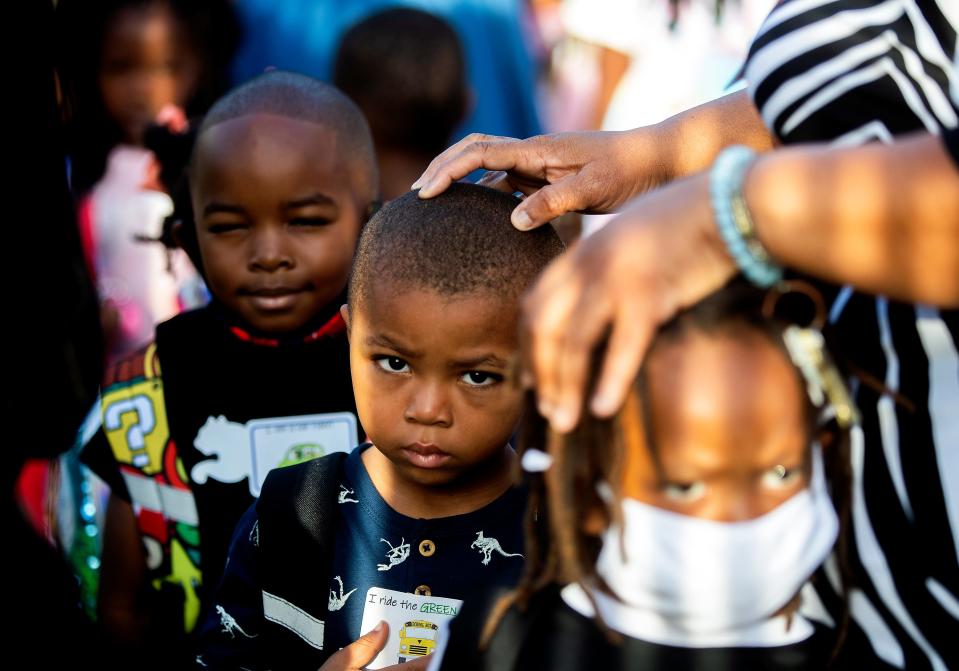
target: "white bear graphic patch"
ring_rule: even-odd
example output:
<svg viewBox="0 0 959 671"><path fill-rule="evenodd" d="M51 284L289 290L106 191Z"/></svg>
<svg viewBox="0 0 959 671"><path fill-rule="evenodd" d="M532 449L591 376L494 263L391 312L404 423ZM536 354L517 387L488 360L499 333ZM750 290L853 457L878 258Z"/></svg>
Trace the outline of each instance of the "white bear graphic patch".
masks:
<svg viewBox="0 0 959 671"><path fill-rule="evenodd" d="M210 479L225 483L237 483L247 478L251 495L258 496L267 473L274 468L298 463L334 452L350 452L357 443L357 423L353 413L342 412L251 420L244 424L231 421L223 416L209 417L199 430L194 440L194 447L207 458L193 466L190 475L193 482L203 485Z"/></svg>

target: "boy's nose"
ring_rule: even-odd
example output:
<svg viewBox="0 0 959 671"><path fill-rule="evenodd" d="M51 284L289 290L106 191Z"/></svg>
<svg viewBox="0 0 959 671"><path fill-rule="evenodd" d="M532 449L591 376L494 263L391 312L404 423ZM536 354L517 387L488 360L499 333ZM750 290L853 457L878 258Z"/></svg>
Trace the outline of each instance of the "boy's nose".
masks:
<svg viewBox="0 0 959 671"><path fill-rule="evenodd" d="M409 400L405 412L405 419L410 422L426 425L436 425L448 428L452 423L452 414L447 394L439 383L426 383L417 386Z"/></svg>
<svg viewBox="0 0 959 671"><path fill-rule="evenodd" d="M271 272L285 268L291 268L295 265L293 256L282 235L277 231L257 231L251 239L251 250L249 258L250 270Z"/></svg>

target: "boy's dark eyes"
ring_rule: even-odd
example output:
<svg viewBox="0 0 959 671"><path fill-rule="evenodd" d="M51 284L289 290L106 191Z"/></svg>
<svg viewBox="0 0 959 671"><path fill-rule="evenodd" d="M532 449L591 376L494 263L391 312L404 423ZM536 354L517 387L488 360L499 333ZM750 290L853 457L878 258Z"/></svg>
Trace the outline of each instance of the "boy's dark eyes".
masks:
<svg viewBox="0 0 959 671"><path fill-rule="evenodd" d="M390 373L404 373L409 371L408 363L400 357L392 356L380 356L375 358L375 363L383 370Z"/></svg>
<svg viewBox="0 0 959 671"><path fill-rule="evenodd" d="M288 221L288 226L308 228L322 227L330 224L332 220L324 217L298 217ZM247 228L247 224L239 222L213 223L207 226L208 233L217 234L227 233Z"/></svg>
<svg viewBox="0 0 959 671"><path fill-rule="evenodd" d="M469 371L461 376L461 380L468 385L474 387L487 387L502 381L503 377L496 374L480 371Z"/></svg>
<svg viewBox="0 0 959 671"><path fill-rule="evenodd" d="M460 380L468 386L475 388L489 387L498 383L504 379L502 375L480 371L469 371L460 375ZM408 362L398 356L383 355L373 357L374 363L382 370L389 373L409 373L411 370Z"/></svg>
<svg viewBox="0 0 959 671"><path fill-rule="evenodd" d="M290 219L288 223L292 226L303 227L320 227L328 225L333 222L331 219L323 217L297 217L299 218Z"/></svg>
<svg viewBox="0 0 959 671"><path fill-rule="evenodd" d="M207 226L208 232L212 234L220 234L227 233L245 228L245 225L240 223L215 223Z"/></svg>

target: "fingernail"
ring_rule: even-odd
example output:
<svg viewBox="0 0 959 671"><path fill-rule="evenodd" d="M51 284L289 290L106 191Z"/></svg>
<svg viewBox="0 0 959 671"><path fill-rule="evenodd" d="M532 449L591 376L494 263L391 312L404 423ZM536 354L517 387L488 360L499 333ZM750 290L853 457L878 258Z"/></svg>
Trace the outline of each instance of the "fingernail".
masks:
<svg viewBox="0 0 959 671"><path fill-rule="evenodd" d="M532 221L526 211L521 209L515 209L513 212L511 217L514 227L520 230L529 230L532 226Z"/></svg>
<svg viewBox="0 0 959 671"><path fill-rule="evenodd" d="M374 628L371 633L379 633L383 628L384 622L380 621Z"/></svg>
<svg viewBox="0 0 959 671"><path fill-rule="evenodd" d="M540 399L537 403L537 408L540 415L546 418L550 418L552 412L553 406L548 402Z"/></svg>
<svg viewBox="0 0 959 671"><path fill-rule="evenodd" d="M567 433L573 429L575 425L575 420L574 413L567 408L563 407L555 408L555 410L550 417L550 424L553 429L560 433Z"/></svg>
<svg viewBox="0 0 959 671"><path fill-rule="evenodd" d="M604 393L599 393L591 400L590 407L592 413L600 417L608 417L614 414L618 409L615 399Z"/></svg>
<svg viewBox="0 0 959 671"><path fill-rule="evenodd" d="M422 176L421 178L417 180L411 185L410 190L415 190L421 187L422 185Z"/></svg>

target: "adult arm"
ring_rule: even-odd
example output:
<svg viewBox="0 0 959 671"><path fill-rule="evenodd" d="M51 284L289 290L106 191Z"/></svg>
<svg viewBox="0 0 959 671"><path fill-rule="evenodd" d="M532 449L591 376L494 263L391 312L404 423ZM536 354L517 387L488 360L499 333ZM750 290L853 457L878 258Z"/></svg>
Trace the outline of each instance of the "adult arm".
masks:
<svg viewBox="0 0 959 671"><path fill-rule="evenodd" d="M916 133L893 144L845 148L817 145L778 150L761 155L748 173L743 191L760 239L776 261L801 273L899 299L948 307L959 307L959 172L936 136ZM590 351L609 328L609 346L599 381L590 401L591 412L604 417L617 412L655 330L682 308L690 306L721 287L737 270L719 235L710 205L708 173L701 173L637 198L623 213L595 235L581 241L548 268L525 300L522 331L529 367L526 384L535 384L541 409L557 430L566 431L576 425L583 402Z"/></svg>
<svg viewBox="0 0 959 671"><path fill-rule="evenodd" d="M679 114L658 124L620 132L577 132L538 136L524 140L473 134L448 149L435 159L413 186L423 198L435 197L453 182L480 168L492 171L506 171L505 188L528 195L512 214L513 224L522 230L533 228L571 211L592 212L612 212L637 195L706 168L723 148L731 144L745 144L761 152L772 148L773 140L747 94L739 91Z"/></svg>

